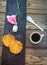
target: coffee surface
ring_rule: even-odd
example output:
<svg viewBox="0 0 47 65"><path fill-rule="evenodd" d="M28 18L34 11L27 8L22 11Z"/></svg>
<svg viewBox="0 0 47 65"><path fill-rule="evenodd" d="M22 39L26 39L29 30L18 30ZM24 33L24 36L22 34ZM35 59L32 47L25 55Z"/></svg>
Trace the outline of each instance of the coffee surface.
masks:
<svg viewBox="0 0 47 65"><path fill-rule="evenodd" d="M40 35L36 33L34 33L31 38L33 38L31 39L35 42L38 42L40 39Z"/></svg>

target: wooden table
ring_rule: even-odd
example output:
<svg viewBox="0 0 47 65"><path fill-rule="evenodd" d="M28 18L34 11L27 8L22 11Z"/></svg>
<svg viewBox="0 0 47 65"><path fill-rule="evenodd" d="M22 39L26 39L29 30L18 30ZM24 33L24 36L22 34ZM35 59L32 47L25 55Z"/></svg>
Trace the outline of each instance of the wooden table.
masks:
<svg viewBox="0 0 47 65"><path fill-rule="evenodd" d="M32 46L30 42L29 37L30 33L34 30L37 30L41 32L42 31L38 30L38 28L34 26L34 25L27 22L26 25L26 46L25 59L25 65L47 65L47 48L43 49L45 48L32 48ZM26 6L27 10L26 11L27 15L29 15L33 18L36 23L40 25L43 29L46 29L47 27L47 22L46 24L47 20L47 0L27 0ZM4 29L3 31L4 28L4 24L5 16L6 9L5 11L6 7L6 0L0 0L0 61L1 59L2 48L1 44L2 46L1 41L3 34ZM45 25L41 25L40 23L44 23L45 20L46 26ZM46 45L46 47L47 47L47 46Z"/></svg>

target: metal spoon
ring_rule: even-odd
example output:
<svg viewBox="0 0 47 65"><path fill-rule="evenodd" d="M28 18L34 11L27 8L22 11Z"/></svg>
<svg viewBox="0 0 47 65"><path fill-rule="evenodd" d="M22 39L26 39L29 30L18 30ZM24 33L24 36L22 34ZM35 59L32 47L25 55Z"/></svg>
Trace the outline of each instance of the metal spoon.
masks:
<svg viewBox="0 0 47 65"><path fill-rule="evenodd" d="M44 29L43 29L35 23L33 19L29 16L27 16L27 20L31 23L33 24L37 27L42 31L44 31Z"/></svg>

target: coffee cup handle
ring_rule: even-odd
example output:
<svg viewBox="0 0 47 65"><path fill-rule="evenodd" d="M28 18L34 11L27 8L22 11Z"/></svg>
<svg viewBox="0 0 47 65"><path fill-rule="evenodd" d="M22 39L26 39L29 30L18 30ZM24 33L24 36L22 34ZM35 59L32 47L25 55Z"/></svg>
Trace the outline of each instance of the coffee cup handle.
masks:
<svg viewBox="0 0 47 65"><path fill-rule="evenodd" d="M41 37L44 37L44 34L42 34Z"/></svg>

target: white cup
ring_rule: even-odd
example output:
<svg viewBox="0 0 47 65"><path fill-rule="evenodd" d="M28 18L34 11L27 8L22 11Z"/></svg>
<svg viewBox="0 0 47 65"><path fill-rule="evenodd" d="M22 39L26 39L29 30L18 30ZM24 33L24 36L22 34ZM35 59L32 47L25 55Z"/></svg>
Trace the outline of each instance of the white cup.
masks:
<svg viewBox="0 0 47 65"><path fill-rule="evenodd" d="M30 41L34 44L39 44L37 43L41 42L42 38L43 40L44 34L40 34L39 32L34 32L30 34Z"/></svg>

